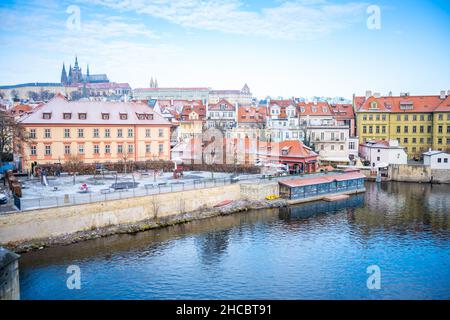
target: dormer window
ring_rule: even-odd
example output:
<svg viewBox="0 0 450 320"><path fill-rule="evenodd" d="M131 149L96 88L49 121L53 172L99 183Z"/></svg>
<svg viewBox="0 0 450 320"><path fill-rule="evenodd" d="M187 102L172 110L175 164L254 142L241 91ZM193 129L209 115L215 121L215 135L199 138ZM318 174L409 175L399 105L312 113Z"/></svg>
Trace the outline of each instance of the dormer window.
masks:
<svg viewBox="0 0 450 320"><path fill-rule="evenodd" d="M110 116L109 113L102 113L102 119L105 120L109 120Z"/></svg>
<svg viewBox="0 0 450 320"><path fill-rule="evenodd" d="M51 120L51 113L43 113L43 119L49 120L50 118Z"/></svg>
<svg viewBox="0 0 450 320"><path fill-rule="evenodd" d="M322 107L323 112L326 113L328 112L328 108L326 107Z"/></svg>
<svg viewBox="0 0 450 320"><path fill-rule="evenodd" d="M120 113L120 119L123 120L127 120L128 116L128 114L126 113Z"/></svg>
<svg viewBox="0 0 450 320"><path fill-rule="evenodd" d="M305 107L301 106L303 107L300 107L301 113L304 113L305 111Z"/></svg>
<svg viewBox="0 0 450 320"><path fill-rule="evenodd" d="M378 108L377 103L378 102L375 101L371 102L370 107L372 109L377 109Z"/></svg>
<svg viewBox="0 0 450 320"><path fill-rule="evenodd" d="M87 116L87 114L85 113L78 113L78 116L79 120L86 120Z"/></svg>
<svg viewBox="0 0 450 320"><path fill-rule="evenodd" d="M317 108L314 106L310 109L312 109L312 112L316 113L317 112Z"/></svg>
<svg viewBox="0 0 450 320"><path fill-rule="evenodd" d="M63 113L63 119L67 120L71 119L71 115L73 114L70 113Z"/></svg>

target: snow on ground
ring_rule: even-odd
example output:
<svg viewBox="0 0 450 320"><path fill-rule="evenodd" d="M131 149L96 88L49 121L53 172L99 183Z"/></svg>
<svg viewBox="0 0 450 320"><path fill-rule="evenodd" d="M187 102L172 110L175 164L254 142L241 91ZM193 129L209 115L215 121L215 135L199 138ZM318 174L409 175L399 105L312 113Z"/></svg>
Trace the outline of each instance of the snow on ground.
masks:
<svg viewBox="0 0 450 320"><path fill-rule="evenodd" d="M134 182L138 183L137 189L145 189L147 185L152 185L158 188L158 184L165 183L170 184L183 182L186 184L193 184L194 180L199 181L205 179L209 179L212 177L210 172L195 172L185 171L183 177L174 180L172 173L168 172L158 175L154 177L153 173L143 174L138 173L130 174L117 174L117 180L115 174L96 175L95 179L93 175L76 176L76 177L66 175L59 177L55 177L51 176L47 177L48 185L46 186L41 183L40 178L35 177L31 179L24 178L20 179L22 183L22 200L31 199L53 197L62 197L66 195L80 195L80 188L82 184L86 183L91 194L100 194L108 189L113 190L111 187L115 183L119 183L124 182L133 183L133 174L134 176ZM230 178L232 174L228 173L224 173L214 172L214 178L219 179Z"/></svg>

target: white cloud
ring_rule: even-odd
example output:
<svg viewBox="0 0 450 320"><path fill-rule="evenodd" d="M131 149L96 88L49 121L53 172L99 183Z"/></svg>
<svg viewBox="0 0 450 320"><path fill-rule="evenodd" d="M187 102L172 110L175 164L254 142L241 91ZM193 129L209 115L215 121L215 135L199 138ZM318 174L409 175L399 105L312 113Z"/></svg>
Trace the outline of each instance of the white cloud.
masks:
<svg viewBox="0 0 450 320"><path fill-rule="evenodd" d="M184 27L221 31L227 33L256 36L265 36L278 39L309 39L350 26L365 19L365 10L368 4L352 2L339 4L333 4L324 0L305 0L281 2L278 6L270 7L255 11L246 10L240 0L97 0L79 0L115 9L126 10L148 15L166 20Z"/></svg>

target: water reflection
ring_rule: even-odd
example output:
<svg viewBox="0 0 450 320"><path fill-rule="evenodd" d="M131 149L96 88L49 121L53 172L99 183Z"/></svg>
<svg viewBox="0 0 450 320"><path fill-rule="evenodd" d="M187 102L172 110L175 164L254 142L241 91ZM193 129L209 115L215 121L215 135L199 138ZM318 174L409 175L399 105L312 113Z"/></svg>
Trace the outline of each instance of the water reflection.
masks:
<svg viewBox="0 0 450 320"><path fill-rule="evenodd" d="M260 210L213 218L130 235L119 235L23 254L20 263L21 296L25 299L82 299L86 298L103 299L281 299L319 299L450 298L450 230L448 221L450 188L444 184L435 186L401 183L366 183L367 192L337 202L314 202L281 209ZM366 266L376 264L382 268L383 289L375 292L366 289ZM71 264L80 265L83 276L82 291L67 290L65 268Z"/></svg>

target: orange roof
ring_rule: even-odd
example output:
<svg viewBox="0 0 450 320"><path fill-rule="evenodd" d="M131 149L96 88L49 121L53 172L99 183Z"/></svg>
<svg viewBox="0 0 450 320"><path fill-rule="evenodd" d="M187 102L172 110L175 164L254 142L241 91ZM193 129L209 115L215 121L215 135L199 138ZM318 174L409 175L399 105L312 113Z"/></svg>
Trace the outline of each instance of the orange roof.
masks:
<svg viewBox="0 0 450 320"><path fill-rule="evenodd" d="M279 183L290 187L297 187L327 183L334 181L341 181L357 179L365 178L365 176L359 172L351 172L339 174L327 175L313 177L307 178L300 178L296 179L286 180L279 181Z"/></svg>
<svg viewBox="0 0 450 320"><path fill-rule="evenodd" d="M444 101L437 95L433 96L388 96L376 98L372 96L366 99L361 103L363 97L358 97L358 103L355 102L356 107L358 112L386 112L399 113L422 112L426 113L435 111Z"/></svg>
<svg viewBox="0 0 450 320"><path fill-rule="evenodd" d="M299 102L297 105L297 109L300 114L300 115L321 116L331 116L334 114L333 113L332 109L328 103L329 102Z"/></svg>
<svg viewBox="0 0 450 320"><path fill-rule="evenodd" d="M265 113L266 113L264 108L250 107L239 107L238 110L238 122L252 122L256 123L261 122L265 123Z"/></svg>
<svg viewBox="0 0 450 320"><path fill-rule="evenodd" d="M219 108L221 105L225 105L226 106L224 110L225 111L233 111L235 110L235 106L228 101L229 100L224 99L220 99L220 100L218 103L214 104L209 104L208 107L209 110L223 110Z"/></svg>
<svg viewBox="0 0 450 320"><path fill-rule="evenodd" d="M442 101L440 105L433 111L437 112L450 112L450 94L446 99Z"/></svg>
<svg viewBox="0 0 450 320"><path fill-rule="evenodd" d="M273 157L295 157L299 158L310 157L317 157L317 154L309 148L305 146L301 141L295 140L287 140L280 142L260 142L259 149L259 153L262 154Z"/></svg>
<svg viewBox="0 0 450 320"><path fill-rule="evenodd" d="M352 104L334 104L336 105L331 105L332 110L337 119L341 120L346 119L354 119L355 116Z"/></svg>

